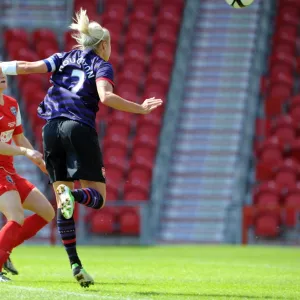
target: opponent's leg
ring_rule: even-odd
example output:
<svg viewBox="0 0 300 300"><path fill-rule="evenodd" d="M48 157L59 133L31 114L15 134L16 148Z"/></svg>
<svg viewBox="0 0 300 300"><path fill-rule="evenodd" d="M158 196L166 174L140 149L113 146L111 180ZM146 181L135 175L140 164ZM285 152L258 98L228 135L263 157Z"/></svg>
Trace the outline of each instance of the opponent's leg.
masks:
<svg viewBox="0 0 300 300"><path fill-rule="evenodd" d="M21 232L16 241L15 247L23 243L24 241L29 239L36 235L38 231L39 231L45 226L54 218L55 214L53 207L47 199L37 188L33 188L25 199L23 203L23 208L32 211L36 213L26 218L25 219L22 228ZM20 190L20 195L22 199L22 193Z"/></svg>
<svg viewBox="0 0 300 300"><path fill-rule="evenodd" d="M0 211L7 217L7 222L5 226L1 229L0 234L0 281L6 281L10 280L2 273L2 268L5 262L9 257L10 253L15 245L16 239L21 232L22 226L24 219L24 212L21 204L21 200L18 192L12 190L5 193L0 196Z"/></svg>

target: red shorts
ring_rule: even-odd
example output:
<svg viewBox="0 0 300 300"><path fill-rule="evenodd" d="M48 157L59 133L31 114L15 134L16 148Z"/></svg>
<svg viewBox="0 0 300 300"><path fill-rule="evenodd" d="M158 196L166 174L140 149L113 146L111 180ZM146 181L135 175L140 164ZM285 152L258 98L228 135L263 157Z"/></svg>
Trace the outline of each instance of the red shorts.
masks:
<svg viewBox="0 0 300 300"><path fill-rule="evenodd" d="M29 194L35 187L32 183L17 174L10 174L5 171L5 170L0 168L0 196L5 193L9 191L13 191L14 190L18 192L20 196L22 204L24 202Z"/></svg>

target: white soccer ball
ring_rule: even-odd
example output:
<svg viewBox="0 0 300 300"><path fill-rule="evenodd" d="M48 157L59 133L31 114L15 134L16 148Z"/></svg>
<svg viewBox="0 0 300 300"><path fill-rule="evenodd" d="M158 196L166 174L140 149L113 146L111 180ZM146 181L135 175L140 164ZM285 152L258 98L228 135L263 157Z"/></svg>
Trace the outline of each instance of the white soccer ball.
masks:
<svg viewBox="0 0 300 300"><path fill-rule="evenodd" d="M244 8L251 5L254 1L255 0L225 0L229 5L235 8Z"/></svg>

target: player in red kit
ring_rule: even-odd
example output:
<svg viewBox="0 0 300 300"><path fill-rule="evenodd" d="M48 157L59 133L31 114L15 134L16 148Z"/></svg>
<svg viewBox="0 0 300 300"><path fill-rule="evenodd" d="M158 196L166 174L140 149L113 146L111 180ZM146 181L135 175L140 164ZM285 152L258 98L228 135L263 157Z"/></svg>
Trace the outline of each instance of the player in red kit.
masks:
<svg viewBox="0 0 300 300"><path fill-rule="evenodd" d="M53 219L55 214L52 206L42 193L31 183L17 174L13 164L13 156L21 155L25 156L38 166L42 171L46 172L45 168L45 164L41 153L35 150L24 135L21 122L21 116L18 104L16 100L2 93L7 87L7 81L0 67L0 211L5 215L7 222L4 227L0 230L0 282L11 280L2 272L2 268L9 258L11 251L26 240L31 238L42 228ZM31 210L34 214L24 219L24 209ZM16 146L10 144L14 141Z"/></svg>

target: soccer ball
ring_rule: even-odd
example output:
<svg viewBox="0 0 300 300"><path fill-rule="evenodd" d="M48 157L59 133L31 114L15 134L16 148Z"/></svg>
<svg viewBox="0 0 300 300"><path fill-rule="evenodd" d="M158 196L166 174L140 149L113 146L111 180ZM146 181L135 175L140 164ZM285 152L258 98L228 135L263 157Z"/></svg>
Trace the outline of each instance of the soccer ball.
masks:
<svg viewBox="0 0 300 300"><path fill-rule="evenodd" d="M251 5L254 1L255 0L225 0L229 5L235 8L244 8Z"/></svg>

